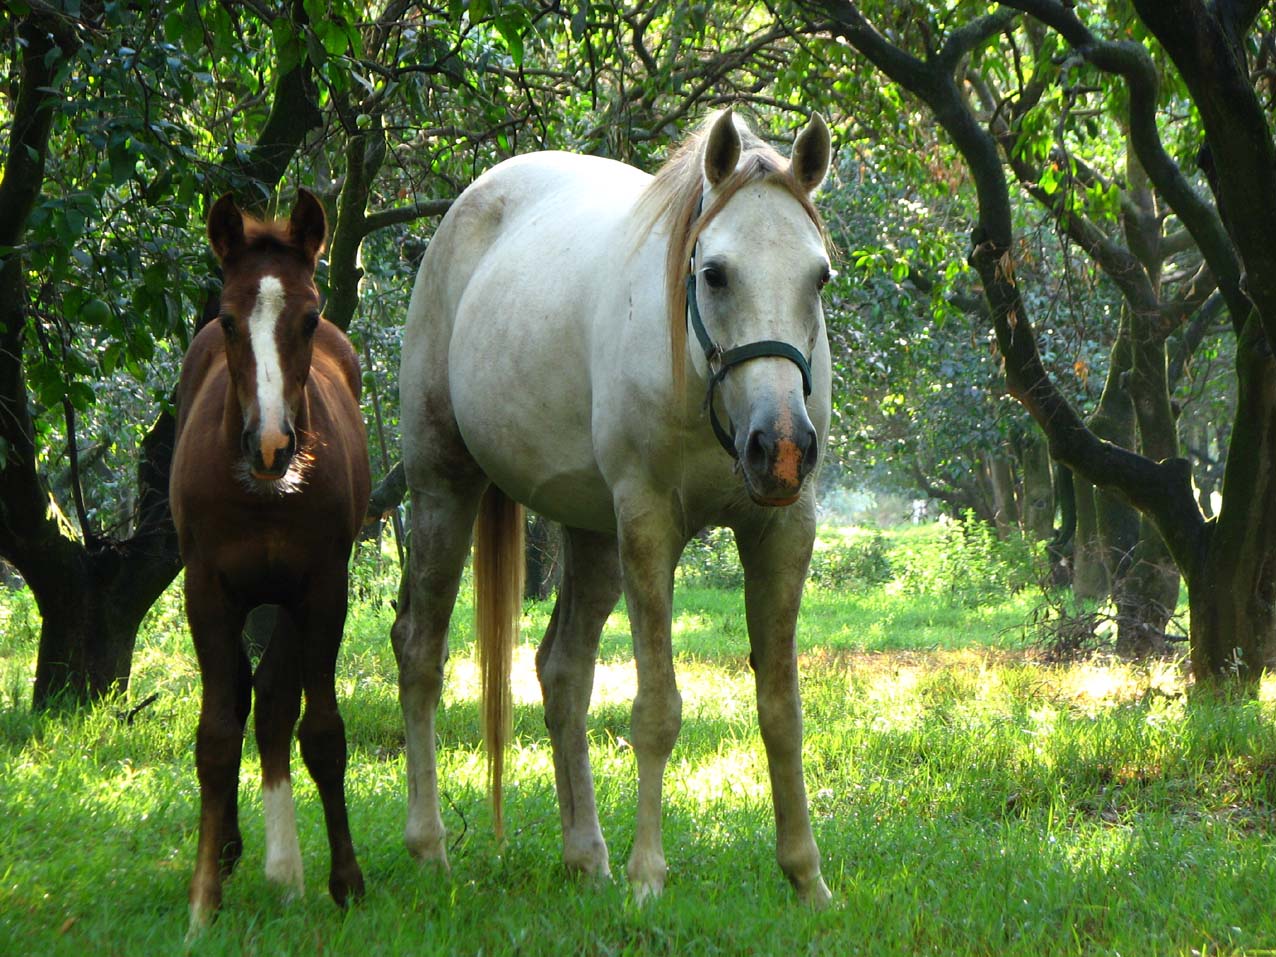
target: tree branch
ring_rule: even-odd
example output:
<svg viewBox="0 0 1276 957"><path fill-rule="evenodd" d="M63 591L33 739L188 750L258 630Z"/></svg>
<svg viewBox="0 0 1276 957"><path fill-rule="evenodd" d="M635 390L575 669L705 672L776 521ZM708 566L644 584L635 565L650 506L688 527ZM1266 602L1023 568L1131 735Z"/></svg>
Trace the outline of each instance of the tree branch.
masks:
<svg viewBox="0 0 1276 957"><path fill-rule="evenodd" d="M1095 37L1070 8L1055 0L1001 0L1002 5L1024 11L1054 29L1089 62L1100 70L1122 76L1130 93L1129 118L1130 141L1146 174L1195 239L1216 277L1236 322L1241 324L1248 310L1240 279L1240 266L1218 213L1193 188L1161 143L1156 117L1159 82L1155 65L1144 47L1132 41L1103 41Z"/></svg>

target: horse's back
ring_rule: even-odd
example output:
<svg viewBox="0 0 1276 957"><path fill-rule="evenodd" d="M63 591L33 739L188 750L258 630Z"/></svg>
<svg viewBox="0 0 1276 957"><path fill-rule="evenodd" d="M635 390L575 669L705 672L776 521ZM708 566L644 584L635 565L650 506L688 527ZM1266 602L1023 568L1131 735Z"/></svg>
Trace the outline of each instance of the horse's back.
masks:
<svg viewBox="0 0 1276 957"><path fill-rule="evenodd" d="M401 380L405 463L413 486L426 482L427 469L440 467L438 433L458 428L467 454L506 492L553 517L558 502L571 502L576 522L609 529L614 521L610 497L595 460L592 436L591 347L598 323L621 319L614 304L624 300L616 290L633 247L632 208L651 177L629 166L600 158L553 152L520 157L496 166L467 189L446 216L428 247L414 288L404 340Z"/></svg>

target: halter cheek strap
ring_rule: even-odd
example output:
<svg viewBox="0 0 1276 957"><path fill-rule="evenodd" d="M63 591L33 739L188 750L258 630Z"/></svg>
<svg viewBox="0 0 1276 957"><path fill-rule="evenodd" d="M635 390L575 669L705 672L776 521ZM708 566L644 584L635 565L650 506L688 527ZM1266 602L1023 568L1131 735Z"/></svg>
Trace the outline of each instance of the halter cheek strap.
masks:
<svg viewBox="0 0 1276 957"><path fill-rule="evenodd" d="M711 373L704 402L714 433L720 444L734 459L739 459L734 440L734 425L728 418L728 426L724 427L718 418L714 404L715 391L731 368L751 359L768 356L785 358L797 365L802 375L804 397L809 397L812 391L812 379L809 361L805 355L791 344L777 340L760 340L723 351L713 340L705 327L700 313L696 291L696 277L693 258L691 271L687 280L687 311L688 321L705 355Z"/></svg>

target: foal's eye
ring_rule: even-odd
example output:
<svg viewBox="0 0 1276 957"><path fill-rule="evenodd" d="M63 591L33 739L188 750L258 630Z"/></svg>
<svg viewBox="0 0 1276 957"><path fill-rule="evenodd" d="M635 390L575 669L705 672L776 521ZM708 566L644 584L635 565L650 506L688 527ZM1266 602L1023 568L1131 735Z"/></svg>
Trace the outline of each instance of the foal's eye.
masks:
<svg viewBox="0 0 1276 957"><path fill-rule="evenodd" d="M303 324L303 332L308 337L314 334L319 324L320 316L319 311L312 311L306 315Z"/></svg>
<svg viewBox="0 0 1276 957"><path fill-rule="evenodd" d="M727 283L727 277L725 272L721 267L714 265L709 265L704 269L703 274L705 280L709 287L715 289L720 289L726 287Z"/></svg>
<svg viewBox="0 0 1276 957"><path fill-rule="evenodd" d="M825 287L831 280L835 274L830 268L826 266L817 281L819 289L823 290Z"/></svg>

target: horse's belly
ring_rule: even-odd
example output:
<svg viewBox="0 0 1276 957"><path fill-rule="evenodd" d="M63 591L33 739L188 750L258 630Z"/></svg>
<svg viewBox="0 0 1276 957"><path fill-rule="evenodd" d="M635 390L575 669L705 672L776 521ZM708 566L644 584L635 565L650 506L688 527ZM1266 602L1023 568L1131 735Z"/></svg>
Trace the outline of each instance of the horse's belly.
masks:
<svg viewBox="0 0 1276 957"><path fill-rule="evenodd" d="M449 357L452 402L458 427L468 450L485 474L508 495L544 516L568 525L600 531L615 529L612 495L594 455L590 390L584 358L569 344L562 344L505 328L498 312L488 312L481 326L459 323ZM519 342L517 349L491 349L493 343Z"/></svg>
<svg viewBox="0 0 1276 957"><path fill-rule="evenodd" d="M515 409L511 405L477 408L461 392L456 398L457 421L466 446L484 473L506 494L547 518L575 527L604 532L615 529L614 508L611 493L594 459L588 421L573 423L570 416L528 414L526 408Z"/></svg>

